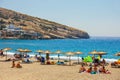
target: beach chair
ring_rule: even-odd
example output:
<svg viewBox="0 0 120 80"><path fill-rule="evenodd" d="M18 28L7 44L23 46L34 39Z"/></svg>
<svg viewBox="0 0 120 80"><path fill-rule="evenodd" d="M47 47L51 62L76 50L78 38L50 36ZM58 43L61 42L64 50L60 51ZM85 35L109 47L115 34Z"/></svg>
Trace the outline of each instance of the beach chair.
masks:
<svg viewBox="0 0 120 80"><path fill-rule="evenodd" d="M64 62L61 62L59 61L55 64L60 65L64 65Z"/></svg>
<svg viewBox="0 0 120 80"><path fill-rule="evenodd" d="M120 68L120 64L119 64L116 62L112 63L111 62L111 67L114 68Z"/></svg>
<svg viewBox="0 0 120 80"><path fill-rule="evenodd" d="M31 63L33 62L28 59L28 58L24 58L22 61L22 63Z"/></svg>

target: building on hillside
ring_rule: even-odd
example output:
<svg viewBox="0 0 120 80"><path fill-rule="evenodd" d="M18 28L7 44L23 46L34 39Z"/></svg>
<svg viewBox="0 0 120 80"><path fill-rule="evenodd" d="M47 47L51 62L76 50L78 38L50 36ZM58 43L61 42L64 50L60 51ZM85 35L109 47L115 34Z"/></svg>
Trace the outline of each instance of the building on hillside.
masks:
<svg viewBox="0 0 120 80"><path fill-rule="evenodd" d="M20 27L16 27L12 24L9 25L5 27L7 28L4 28L0 34L1 37L2 35L2 38L6 39L10 39L8 38L13 39L11 38L20 39L39 39L40 36L41 38L41 34L36 32L32 30L24 30Z"/></svg>

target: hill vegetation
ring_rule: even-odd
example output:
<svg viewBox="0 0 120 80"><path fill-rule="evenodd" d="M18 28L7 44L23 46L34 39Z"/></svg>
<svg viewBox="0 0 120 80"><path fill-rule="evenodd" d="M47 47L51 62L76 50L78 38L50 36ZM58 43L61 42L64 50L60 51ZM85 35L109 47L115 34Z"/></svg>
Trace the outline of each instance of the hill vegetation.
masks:
<svg viewBox="0 0 120 80"><path fill-rule="evenodd" d="M89 36L87 32L80 30L64 25L58 23L43 19L37 17L33 17L28 15L17 12L3 8L0 8L0 24L1 28L7 26L5 25L14 24L17 28L17 26L21 26L23 30L34 31L39 33L43 36L40 38L47 39L58 39L71 38L76 39L81 38L85 38L85 39L89 38Z"/></svg>

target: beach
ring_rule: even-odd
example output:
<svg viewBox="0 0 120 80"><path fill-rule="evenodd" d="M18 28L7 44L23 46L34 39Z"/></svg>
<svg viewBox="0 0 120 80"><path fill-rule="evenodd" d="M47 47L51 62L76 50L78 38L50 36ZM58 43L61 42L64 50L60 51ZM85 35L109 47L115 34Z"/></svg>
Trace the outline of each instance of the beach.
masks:
<svg viewBox="0 0 120 80"><path fill-rule="evenodd" d="M106 66L106 70L107 69L112 73L110 74L102 74L104 73L96 74L92 74L84 72L83 73L79 73L79 71L80 65L74 65L70 66L66 65L41 65L40 62L35 62L27 64L26 63L22 63L21 62L22 68L11 68L12 64L12 61L4 61L4 58L0 58L0 66L1 64L0 69L1 69L0 76L0 80L120 80L120 79L119 75L120 76L119 72L120 74L120 69L118 68L111 68L111 66L110 65ZM14 62L16 63L19 61Z"/></svg>
<svg viewBox="0 0 120 80"><path fill-rule="evenodd" d="M114 55L119 51L120 51L119 45L120 43L120 38L117 39L115 38L106 39L102 38L98 39L94 38L95 39L83 40L76 40L72 39L62 40L36 40L1 40L0 43L0 48L3 49L7 47L11 48L11 50L4 52L5 56L6 54L8 55L7 59L11 58L15 58L14 57L10 55L17 53L19 54L16 50L20 48L24 49L28 49L32 51L31 53L27 53L31 56L40 55L35 51L38 50L44 50L42 51L51 50L50 59L55 59L55 61L57 61L58 55L54 53L58 50L61 50L60 59L64 60L68 60L69 58L70 57L66 56L66 52L72 51L71 52L81 51L82 53L79 57L81 62L81 57L94 56L88 53L94 50L101 51L105 51L106 53L106 55L101 56L108 62L113 62L119 59L119 57ZM6 57L0 57L0 70L1 68L0 76L0 80L120 80L119 75L120 77L120 68L111 68L111 65L105 66L105 68L109 70L112 73L110 74L102 74L104 73L96 74L92 74L84 72L83 73L79 73L79 70L81 65L75 64L71 66L65 65L60 65L54 64L56 65L41 65L40 62L36 62L32 57L33 63L26 64L21 62L22 68L11 68L12 64L12 61L5 61ZM71 56L71 58L73 62L78 60L78 56L76 55ZM45 57L45 54L40 54L44 57ZM88 66L85 66L86 69L88 69ZM15 61L16 64L19 61Z"/></svg>

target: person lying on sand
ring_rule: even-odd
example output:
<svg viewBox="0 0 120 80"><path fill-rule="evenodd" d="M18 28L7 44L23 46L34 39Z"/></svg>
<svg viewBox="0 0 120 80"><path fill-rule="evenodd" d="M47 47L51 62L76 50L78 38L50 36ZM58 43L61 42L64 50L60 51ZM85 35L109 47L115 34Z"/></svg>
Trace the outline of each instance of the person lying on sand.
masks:
<svg viewBox="0 0 120 80"><path fill-rule="evenodd" d="M85 72L91 73L92 71L92 67L89 67L87 71Z"/></svg>
<svg viewBox="0 0 120 80"><path fill-rule="evenodd" d="M105 66L102 66L99 70L100 73L112 74L111 73L110 71L105 69Z"/></svg>

